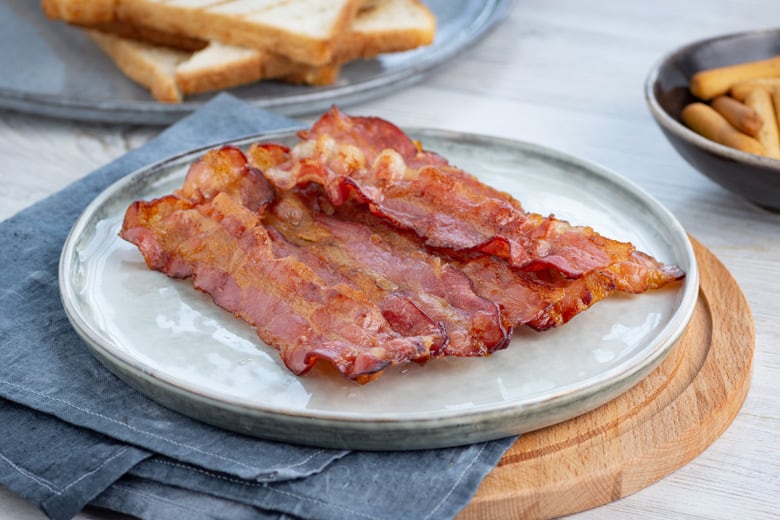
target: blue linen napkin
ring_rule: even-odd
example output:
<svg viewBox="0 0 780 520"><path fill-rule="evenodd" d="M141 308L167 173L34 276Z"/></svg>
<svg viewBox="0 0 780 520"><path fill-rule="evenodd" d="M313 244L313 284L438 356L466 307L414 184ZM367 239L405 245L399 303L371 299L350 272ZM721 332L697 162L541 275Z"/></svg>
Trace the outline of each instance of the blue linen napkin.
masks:
<svg viewBox="0 0 780 520"><path fill-rule="evenodd" d="M117 179L141 167L186 150L260 132L301 126L298 122L249 106L228 95L220 95L200 110L159 134L155 139L0 224L0 342L0 482L41 509L52 519L69 519L91 501L96 505L147 519L188 515L193 518L400 518L451 518L468 502L481 481L515 439L508 439L451 449L385 453L319 449L249 438L200 423L156 404L118 380L91 355L68 322L61 305L57 281L58 256L70 227L88 202Z"/></svg>

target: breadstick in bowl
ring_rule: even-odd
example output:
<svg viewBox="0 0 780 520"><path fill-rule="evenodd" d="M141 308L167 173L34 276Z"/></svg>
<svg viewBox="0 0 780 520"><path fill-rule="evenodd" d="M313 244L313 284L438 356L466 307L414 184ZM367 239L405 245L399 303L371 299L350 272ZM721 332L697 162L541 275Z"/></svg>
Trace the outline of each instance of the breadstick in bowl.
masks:
<svg viewBox="0 0 780 520"><path fill-rule="evenodd" d="M684 123L694 131L711 140L730 147L749 153L767 155L764 146L757 140L737 130L719 113L709 105L699 102L688 104L683 110L681 116Z"/></svg>
<svg viewBox="0 0 780 520"><path fill-rule="evenodd" d="M735 99L727 96L718 96L711 102L711 106L719 113L736 129L752 137L756 137L759 133L764 123L763 119L754 109Z"/></svg>
<svg viewBox="0 0 780 520"><path fill-rule="evenodd" d="M730 88L729 94L736 99L744 102L744 100L750 92L756 88L764 88L771 92L780 88L780 78L757 78L755 79L747 80L736 83Z"/></svg>
<svg viewBox="0 0 780 520"><path fill-rule="evenodd" d="M689 87L691 92L700 99L708 100L728 92L732 85L744 81L759 78L780 77L780 55L772 58L705 70L696 73L691 79Z"/></svg>
<svg viewBox="0 0 780 520"><path fill-rule="evenodd" d="M764 147L766 151L766 155L775 158L780 158L780 134L778 127L775 111L770 93L766 89L760 88L756 88L747 95L744 102L748 106L754 109L761 117L764 123L756 138Z"/></svg>

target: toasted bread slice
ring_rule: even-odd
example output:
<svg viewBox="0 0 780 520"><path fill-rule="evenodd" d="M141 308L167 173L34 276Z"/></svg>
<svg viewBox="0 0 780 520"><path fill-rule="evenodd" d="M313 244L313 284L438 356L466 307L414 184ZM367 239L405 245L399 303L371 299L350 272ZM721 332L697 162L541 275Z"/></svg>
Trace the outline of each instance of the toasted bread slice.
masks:
<svg viewBox="0 0 780 520"><path fill-rule="evenodd" d="M263 77L266 79L272 79L281 81L286 83L316 86L325 86L333 84L337 79L342 66L341 62L335 62L320 66L312 66L292 61L282 56L268 53L263 63Z"/></svg>
<svg viewBox="0 0 780 520"><path fill-rule="evenodd" d="M343 64L358 58L372 57L385 52L403 51L432 43L435 31L435 17L419 0L363 0L363 5L348 31L343 35L334 51L335 61L319 66L298 62L276 53L225 44L158 30L145 26L126 24L119 22L101 22L92 26L102 31L92 38L117 62L117 66L132 79L149 88L156 99L167 102L177 102L186 95L234 87L265 79L276 79L291 83L322 86L334 83ZM144 0L163 2L209 2L215 0ZM188 51L177 54L175 49L157 46L161 43ZM54 0L75 2L88 0Z"/></svg>
<svg viewBox="0 0 780 520"><path fill-rule="evenodd" d="M436 21L432 12L420 0L370 0L364 4L352 24L349 32L339 41L334 59L338 61L346 61L358 58L371 58L383 53L404 51L432 44L436 29Z"/></svg>
<svg viewBox="0 0 780 520"><path fill-rule="evenodd" d="M207 47L194 53L155 45L94 30L86 30L89 35L129 78L149 89L153 97L161 102L178 103L185 96L205 92L225 89L252 83L264 79L276 79L290 83L314 85L326 85L336 81L340 68L339 63L315 67L290 61L286 58L257 50L226 45L216 42L209 43Z"/></svg>
<svg viewBox="0 0 780 520"><path fill-rule="evenodd" d="M289 83L312 85L327 85L333 83L337 78L340 68L340 64L329 64L322 66L312 66L295 62L281 56L256 50L222 44L218 42L212 42L204 49L193 53L190 58L176 67L175 80L183 96L224 89L247 84L266 79L275 79Z"/></svg>
<svg viewBox="0 0 780 520"><path fill-rule="evenodd" d="M155 45L159 45L181 50L193 52L204 49L209 45L209 41L201 38L192 37L180 34L162 31L146 26L129 24L116 21L102 22L91 24L73 24L84 28L97 30L103 33L107 33L126 38L138 40Z"/></svg>
<svg viewBox="0 0 780 520"><path fill-rule="evenodd" d="M162 102L177 103L181 101L182 95L176 83L175 73L178 66L190 59L191 53L159 46L155 46L147 43L103 33L95 30L88 30L87 33L106 54L110 56L120 70L127 76L138 83L148 88L155 99Z"/></svg>
<svg viewBox="0 0 780 520"><path fill-rule="evenodd" d="M359 58L370 58L382 53L405 51L432 43L435 34L436 22L434 16L420 0L361 0L362 4L348 31L344 31L334 45L332 62L344 62ZM209 44L209 40L201 33L190 35L170 29L164 30L147 25L145 21L133 22L106 21L105 12L113 13L114 5L117 0L43 0L44 8L51 17L63 19L73 24L96 29L103 32L189 51L201 50ZM165 5L168 10L182 9L179 3L187 2L193 5L215 5L219 0L122 0L124 10L132 9L126 5L143 5L151 9L150 4ZM92 15L86 14L88 5L92 5ZM294 60L303 63L310 63L310 60ZM233 5L233 0L223 6ZM191 22L183 24L189 26Z"/></svg>
<svg viewBox="0 0 780 520"><path fill-rule="evenodd" d="M339 40L333 61L347 61L352 59L373 57L381 53L405 51L432 43L435 33L436 22L432 13L419 0L371 0L365 2L353 21L349 32L344 34ZM179 33L163 31L147 26L114 21L89 23L70 21L69 23L107 33L183 50L194 51L203 49L209 44L208 40ZM67 0L44 0L44 2L63 2Z"/></svg>
<svg viewBox="0 0 780 520"><path fill-rule="evenodd" d="M262 51L226 45L216 42L211 42L206 48L194 53L185 61L177 66L174 72L174 80L183 95L218 90L255 82L263 78L264 61L266 57Z"/></svg>
<svg viewBox="0 0 780 520"><path fill-rule="evenodd" d="M50 17L84 25L117 21L131 25L144 26L161 31L267 51L282 55L294 61L312 65L322 65L332 61L339 39L347 32L359 9L366 0L110 0L43 0L44 10Z"/></svg>

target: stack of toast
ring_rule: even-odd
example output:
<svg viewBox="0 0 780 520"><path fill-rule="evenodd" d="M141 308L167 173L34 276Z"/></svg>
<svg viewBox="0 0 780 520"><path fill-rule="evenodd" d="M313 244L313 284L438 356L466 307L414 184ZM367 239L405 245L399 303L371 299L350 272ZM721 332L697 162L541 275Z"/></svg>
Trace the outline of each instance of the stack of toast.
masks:
<svg viewBox="0 0 780 520"><path fill-rule="evenodd" d="M229 88L268 79L307 85L329 85L336 81L342 65L356 59L371 58L383 53L405 51L432 43L436 24L434 16L420 0L42 0L42 6L47 16L81 27L129 78L148 88L154 98L161 102L176 103L188 95Z"/></svg>

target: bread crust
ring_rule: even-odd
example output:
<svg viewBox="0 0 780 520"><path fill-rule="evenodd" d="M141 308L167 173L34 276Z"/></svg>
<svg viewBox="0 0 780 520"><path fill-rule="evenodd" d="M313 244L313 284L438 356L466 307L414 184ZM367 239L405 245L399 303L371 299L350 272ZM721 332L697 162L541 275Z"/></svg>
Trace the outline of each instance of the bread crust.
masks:
<svg viewBox="0 0 780 520"><path fill-rule="evenodd" d="M201 27L207 20L197 5L228 6L238 10L238 3L282 4L287 0L180 0L176 2L156 2L152 0L42 0L46 13L56 17L70 16L72 24L81 25L127 76L148 88L156 99L165 102L179 102L184 96L229 88L268 79L297 84L323 86L335 83L344 63L357 59L374 57L380 53L403 51L429 44L433 41L436 23L434 16L419 0L341 0L344 7L337 18L338 38L326 40L309 37L310 45L297 47L297 53L309 53L306 60L291 58L288 52L276 52L283 35L271 32L262 36L273 51L229 43L243 40L238 36L248 31L249 23L241 24L216 24L213 9L208 17L208 30ZM103 6L93 16L77 9L81 5ZM317 4L325 0L299 0L304 4ZM232 20L236 17L227 10L221 15ZM207 35L223 35L223 39L211 39ZM111 11L112 20L105 21L107 11ZM97 22L85 23L86 19L101 19ZM321 61L325 55L331 56L328 61ZM252 38L262 38L253 33ZM320 46L327 43L327 50Z"/></svg>
<svg viewBox="0 0 780 520"><path fill-rule="evenodd" d="M212 42L207 48L197 52L187 61L181 64L175 71L175 81L183 95L188 95L230 88L241 85L252 83L263 79L263 67L265 60L264 52L242 48L243 52L233 53L225 59L217 59L201 66L198 65L199 58L208 53L218 54L225 46ZM231 53L228 49L222 53Z"/></svg>
<svg viewBox="0 0 780 520"><path fill-rule="evenodd" d="M407 51L418 47L430 45L433 41L436 29L436 20L433 14L420 0L373 0L364 4L352 24L349 32L341 39L334 55L334 61L344 62L360 58L371 58L384 53Z"/></svg>
<svg viewBox="0 0 780 520"><path fill-rule="evenodd" d="M167 53L167 59L154 59L155 55L147 52L152 47L148 44L111 35L88 29L87 33L106 54L110 56L119 69L131 79L149 89L152 95L156 100L167 103L179 103L183 99L171 70L167 70L166 64L169 60L174 67L177 62L183 62L190 57L188 53L168 49L158 48L154 49Z"/></svg>
<svg viewBox="0 0 780 520"><path fill-rule="evenodd" d="M234 45L268 51L283 55L295 61L312 65L322 65L331 61L339 38L346 33L363 0L339 0L343 5L331 23L324 27L322 34L312 35L295 31L276 22L276 18L262 12L238 14L228 9L240 0L230 1L199 9L176 4L150 2L146 0L123 0L117 4L116 19L124 23L147 26L162 31L187 35ZM337 0L319 0L324 3Z"/></svg>
<svg viewBox="0 0 780 520"><path fill-rule="evenodd" d="M155 45L163 46L183 51L194 52L204 49L209 45L209 41L204 39L187 36L183 34L174 33L158 30L145 25L140 25L124 23L117 21L111 21L92 24L85 24L81 23L77 24L70 22L74 25L87 29L94 29L104 33L111 34L125 38L137 40Z"/></svg>
<svg viewBox="0 0 780 520"><path fill-rule="evenodd" d="M87 24L94 24L114 21L115 17L116 0L42 0L41 5L44 12L49 18L63 20L69 22L75 22Z"/></svg>

